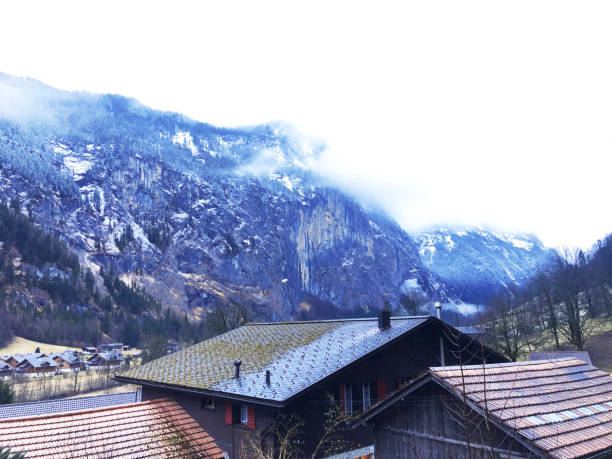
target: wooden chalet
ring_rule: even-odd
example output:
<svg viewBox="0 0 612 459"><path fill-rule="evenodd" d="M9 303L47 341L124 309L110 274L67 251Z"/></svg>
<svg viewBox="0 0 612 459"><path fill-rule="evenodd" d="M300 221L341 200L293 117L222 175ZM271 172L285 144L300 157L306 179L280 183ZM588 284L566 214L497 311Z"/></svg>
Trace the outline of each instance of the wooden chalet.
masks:
<svg viewBox="0 0 612 459"><path fill-rule="evenodd" d="M27 356L19 363L15 369L17 373L24 374L34 374L49 373L57 371L59 365L54 360L44 354L40 356L36 354L32 354Z"/></svg>
<svg viewBox="0 0 612 459"><path fill-rule="evenodd" d="M220 447L228 452L230 459L250 456L245 446L255 438L264 450L272 454L277 446L274 433L282 414L296 414L307 426L302 436L304 456L310 455L321 436L326 413L332 408L340 406L349 417L364 410L429 367L441 363L456 364L459 355L463 361L474 363L507 361L503 357L434 317L424 316L391 318L386 312L378 318L342 320L249 324L121 373L116 380L141 385L143 401L165 397L174 399L215 438ZM369 425L355 431L347 430L341 433L347 444L345 451L373 445L373 434ZM320 454L330 455L336 452L328 451Z"/></svg>
<svg viewBox="0 0 612 459"><path fill-rule="evenodd" d="M124 361L124 357L121 353L113 351L107 352L99 352L95 354L87 360L87 364L91 366L97 367L114 366L118 366Z"/></svg>
<svg viewBox="0 0 612 459"><path fill-rule="evenodd" d="M501 457L516 458L550 457L559 459L612 457L612 376L581 360L567 358L513 363L455 366L431 368L413 380L410 384L397 390L365 411L353 425L356 430L368 426L373 428L376 457L479 458Z"/></svg>
<svg viewBox="0 0 612 459"><path fill-rule="evenodd" d="M2 360L0 360L0 377L4 378L9 377L14 375L15 369L14 367Z"/></svg>
<svg viewBox="0 0 612 459"><path fill-rule="evenodd" d="M2 359L4 362L14 368L18 367L17 366L20 362L16 357L12 355L7 355L9 356L3 356Z"/></svg>
<svg viewBox="0 0 612 459"><path fill-rule="evenodd" d="M60 353L51 353L50 356L56 363L58 365L58 369L62 370L69 369L74 369L83 367L84 363L79 357L77 353L73 351L68 351Z"/></svg>
<svg viewBox="0 0 612 459"><path fill-rule="evenodd" d="M101 344L98 349L102 352L115 351L122 351L123 349L123 343L108 343L104 344Z"/></svg>

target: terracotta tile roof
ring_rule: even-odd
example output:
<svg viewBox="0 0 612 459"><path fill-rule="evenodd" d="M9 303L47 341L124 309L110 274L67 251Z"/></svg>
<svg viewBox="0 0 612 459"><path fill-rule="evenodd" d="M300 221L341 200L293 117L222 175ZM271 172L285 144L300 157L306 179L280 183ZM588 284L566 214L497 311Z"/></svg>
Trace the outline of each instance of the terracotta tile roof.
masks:
<svg viewBox="0 0 612 459"><path fill-rule="evenodd" d="M439 367L430 369L430 373L452 391L460 395L464 391L470 401L483 410L487 410L495 420L510 428L549 455L556 458L575 458L612 448L612 376L580 360L569 358L550 360L543 360L515 363L463 366L463 371L458 367Z"/></svg>
<svg viewBox="0 0 612 459"><path fill-rule="evenodd" d="M111 407L42 416L0 420L0 438L3 447L9 447L14 452L20 451L25 453L26 458L35 457L71 458L86 457L117 457L121 458L146 457L199 457L219 459L224 455L214 441L178 403L167 398L150 401Z"/></svg>
<svg viewBox="0 0 612 459"><path fill-rule="evenodd" d="M139 383L158 383L263 399L280 403L394 339L433 318L427 316L391 318L392 327L383 331L379 330L377 319L368 319L250 324L168 355L120 374L117 378ZM241 360L240 378L234 379L234 360ZM271 384L265 384L266 370L271 372Z"/></svg>

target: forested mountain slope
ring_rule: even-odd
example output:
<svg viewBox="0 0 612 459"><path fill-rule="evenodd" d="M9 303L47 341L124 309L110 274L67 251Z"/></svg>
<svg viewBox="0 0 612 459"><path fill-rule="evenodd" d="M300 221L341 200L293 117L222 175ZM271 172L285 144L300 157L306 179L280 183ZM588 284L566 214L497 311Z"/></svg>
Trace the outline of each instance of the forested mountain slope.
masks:
<svg viewBox="0 0 612 459"><path fill-rule="evenodd" d="M116 339L135 346L160 338L179 337L183 340L189 340L206 333L201 324L191 324L185 318L169 311L162 311L161 304L140 288L126 284L111 272L100 272L101 285L97 285L93 273L79 262L78 256L58 237L42 230L22 213L19 198L13 198L9 207L0 203L0 315L2 323L0 330L0 346L4 345L16 334L37 340L61 344L82 346L96 344L105 339Z"/></svg>
<svg viewBox="0 0 612 459"><path fill-rule="evenodd" d="M79 254L82 265L93 272L105 295L99 271L118 273L127 284L142 287L163 305L197 318L220 305L245 304L254 316L275 319L326 313L336 308L347 314L381 307L385 301L398 305L402 287L408 284L422 291L428 298L446 300L450 293L422 264L414 240L390 218L367 209L341 191L327 187L307 167L308 157L317 154L319 145L306 145L281 124L241 129L224 129L193 121L179 115L151 110L133 100L118 96L62 92L35 81L1 76L0 81L24 109L5 112L0 122L0 200L7 202L18 196L24 212L46 229L55 233Z"/></svg>

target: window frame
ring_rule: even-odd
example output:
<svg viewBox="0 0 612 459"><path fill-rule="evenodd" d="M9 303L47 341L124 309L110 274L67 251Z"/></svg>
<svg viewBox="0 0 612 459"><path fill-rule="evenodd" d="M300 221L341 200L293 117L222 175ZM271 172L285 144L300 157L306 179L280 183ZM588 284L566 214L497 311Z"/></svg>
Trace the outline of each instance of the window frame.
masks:
<svg viewBox="0 0 612 459"><path fill-rule="evenodd" d="M204 409L212 411L216 411L216 399L212 397L202 397L201 400L201 409Z"/></svg>
<svg viewBox="0 0 612 459"><path fill-rule="evenodd" d="M243 403L241 405L241 410L240 423L246 425L248 422L248 405Z"/></svg>
<svg viewBox="0 0 612 459"><path fill-rule="evenodd" d="M371 392L370 383L368 382L363 382L362 385L362 402L363 410L364 410L368 409L371 405Z"/></svg>
<svg viewBox="0 0 612 459"><path fill-rule="evenodd" d="M350 415L354 414L353 413L353 407L352 388L352 384L345 384L344 392L344 396L345 414Z"/></svg>

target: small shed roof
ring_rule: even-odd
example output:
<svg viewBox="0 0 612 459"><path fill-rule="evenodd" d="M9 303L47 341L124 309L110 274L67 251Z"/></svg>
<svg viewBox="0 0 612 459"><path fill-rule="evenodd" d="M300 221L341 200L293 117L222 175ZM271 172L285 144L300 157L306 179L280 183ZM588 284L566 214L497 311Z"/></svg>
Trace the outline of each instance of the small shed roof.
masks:
<svg viewBox="0 0 612 459"><path fill-rule="evenodd" d="M0 435L2 446L10 448L15 452L20 451L27 452L26 457L55 457L59 458L96 457L199 457L219 459L223 458L223 453L215 442L179 404L170 399L160 399L145 402L58 414L0 420Z"/></svg>

